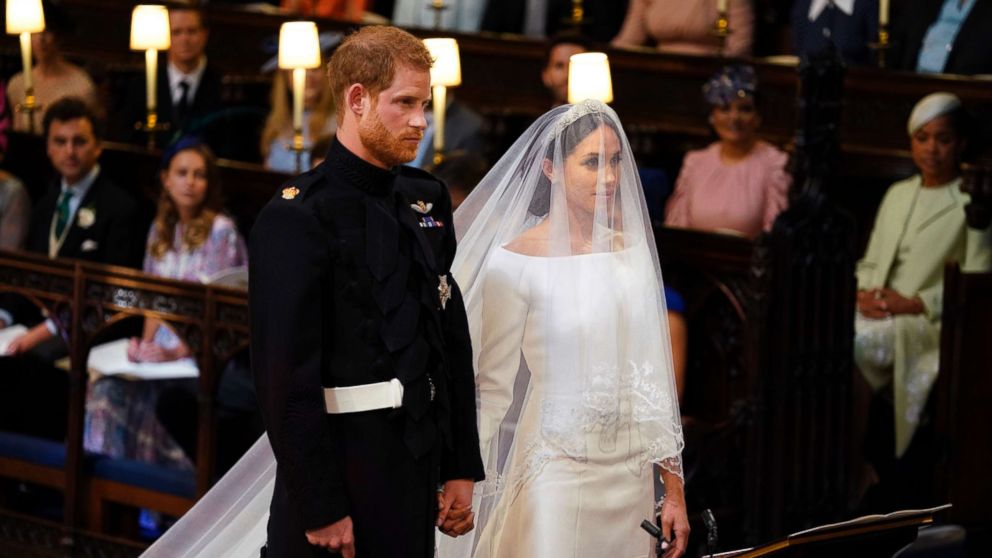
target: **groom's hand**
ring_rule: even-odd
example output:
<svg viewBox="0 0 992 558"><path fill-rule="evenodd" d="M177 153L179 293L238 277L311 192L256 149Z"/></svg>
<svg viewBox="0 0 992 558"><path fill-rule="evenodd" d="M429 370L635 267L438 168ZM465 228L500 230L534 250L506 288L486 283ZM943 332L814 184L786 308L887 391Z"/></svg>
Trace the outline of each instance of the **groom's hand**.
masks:
<svg viewBox="0 0 992 558"><path fill-rule="evenodd" d="M474 481L462 479L447 481L444 486L444 490L438 493L438 513L437 524L442 532L452 537L456 537L467 533L474 528L474 514L471 508Z"/></svg>
<svg viewBox="0 0 992 558"><path fill-rule="evenodd" d="M333 552L339 552L343 558L355 558L355 551L353 531L353 525L350 516L347 516L342 519L330 525L317 529L306 531L306 536L309 543L329 550Z"/></svg>

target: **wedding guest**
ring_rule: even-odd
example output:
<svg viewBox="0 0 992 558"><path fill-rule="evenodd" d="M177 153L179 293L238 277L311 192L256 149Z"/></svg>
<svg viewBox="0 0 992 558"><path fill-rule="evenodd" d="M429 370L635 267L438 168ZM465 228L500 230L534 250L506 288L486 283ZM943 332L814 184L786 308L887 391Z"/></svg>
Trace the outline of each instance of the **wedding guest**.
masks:
<svg viewBox="0 0 992 558"><path fill-rule="evenodd" d="M711 33L718 16L716 0L631 0L623 26L612 42L613 46L620 47L642 46L651 43L660 51L685 54L716 55L720 52L720 40ZM728 19L733 32L727 37L725 54L734 57L750 55L753 40L754 14L751 0L729 0Z"/></svg>
<svg viewBox="0 0 992 558"><path fill-rule="evenodd" d="M704 149L687 153L672 195L667 204L665 223L670 226L698 229L734 234L752 238L769 229L777 216L787 205L787 193L791 184L791 176L786 172L787 155L776 147L759 139L756 134L761 122L756 103L757 79L751 66L726 66L711 78L703 88L704 97L711 107L709 121L719 139Z"/></svg>
<svg viewBox="0 0 992 558"><path fill-rule="evenodd" d="M970 74L992 74L992 51L988 43L988 33L992 23L992 2L977 0L908 0L894 21L889 59L893 68L927 73Z"/></svg>
<svg viewBox="0 0 992 558"><path fill-rule="evenodd" d="M106 264L136 266L140 259L139 227L136 221L137 205L106 176L98 162L102 149L100 124L91 106L82 99L69 97L59 100L48 108L42 123L48 157L58 175L47 192L33 207L25 246L27 250L54 258L71 258ZM63 370L54 369L53 362L67 354L66 339L70 315L67 311L57 311L44 317L34 305L12 296L2 296L0 300L0 326L20 324L30 327L27 332L9 343L0 380L0 429L59 440L65 437L68 377Z"/></svg>
<svg viewBox="0 0 992 558"><path fill-rule="evenodd" d="M89 75L80 67L66 60L60 45L63 39L72 29L72 21L53 3L46 1L43 5L46 24L45 30L31 35L32 52L34 59L32 68L33 88L35 99L42 109L32 113L34 133L41 133L44 112L58 100L69 97L80 97L99 113L95 87ZM7 94L12 106L24 102L25 92L24 72L18 72L8 81ZM14 131L29 131L27 113L14 115L13 121Z"/></svg>
<svg viewBox="0 0 992 558"><path fill-rule="evenodd" d="M162 191L155 220L148 234L144 271L149 274L186 281L205 282L219 272L247 265L247 252L244 241L230 218L222 213L221 193L214 157L209 148L197 139L187 139L178 142L164 154L160 176ZM84 444L88 451L116 457L124 457L179 468L191 468L191 464L181 448L156 419L155 409L159 393L180 383L196 380L162 381L134 381L117 377L103 377L92 383L87 395ZM168 362L191 356L189 347L171 327L156 319L146 317L142 338L132 338L126 351L128 358L135 362Z"/></svg>
<svg viewBox="0 0 992 558"><path fill-rule="evenodd" d="M877 40L879 9L877 0L799 0L793 4L791 15L793 46L798 57L822 53L833 47L843 60L848 63L861 65L873 63L873 53L868 44Z"/></svg>
<svg viewBox="0 0 992 558"><path fill-rule="evenodd" d="M970 229L966 223L964 207L970 198L960 191L961 156L967 142L964 130L967 120L960 101L954 94L941 92L929 95L917 103L908 121L911 152L919 173L890 187L878 211L866 253L856 269L858 281L855 360L864 377L875 390L892 389L895 422L894 440L886 440L889 455L901 456L910 445L928 395L938 372L944 267L948 261L959 261L964 271L987 271L992 265L992 237L989 230Z"/></svg>
<svg viewBox="0 0 992 558"><path fill-rule="evenodd" d="M287 72L279 70L274 74L271 92L271 109L265 123L262 133L260 146L265 167L270 170L287 173L293 173L311 168L312 147L315 139L324 136L332 136L336 128L333 97L322 68L306 69L306 79L304 91L302 128L304 149L300 154L300 168L296 167L296 153L292 147L294 130L292 116L290 82Z"/></svg>
<svg viewBox="0 0 992 558"><path fill-rule="evenodd" d="M582 35L574 33L562 33L551 38L545 53L544 63L541 75L542 82L551 95L552 99L551 108L568 102L568 75L570 59L573 55L589 51L592 43Z"/></svg>
<svg viewBox="0 0 992 558"><path fill-rule="evenodd" d="M187 6L171 8L169 12L171 44L164 61L158 65L156 100L158 121L168 125L168 129L156 134L157 145L164 146L181 137L194 134L206 137L215 152L225 147L219 138L221 133L211 123L224 108L221 92L221 73L205 54L209 31L203 12L199 9ZM136 123L146 121L146 82L143 75L134 77L130 84L124 105L119 112L115 135L130 142L143 143L147 141L147 133L135 128Z"/></svg>

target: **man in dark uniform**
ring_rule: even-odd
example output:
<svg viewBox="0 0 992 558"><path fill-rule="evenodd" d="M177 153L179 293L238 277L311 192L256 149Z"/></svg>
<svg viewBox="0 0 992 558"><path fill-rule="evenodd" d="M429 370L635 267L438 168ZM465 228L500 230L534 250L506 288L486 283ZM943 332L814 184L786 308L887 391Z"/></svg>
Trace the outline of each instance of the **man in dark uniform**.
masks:
<svg viewBox="0 0 992 558"><path fill-rule="evenodd" d="M337 104L338 132L324 163L284 184L260 215L251 234L250 296L252 319L252 364L267 431L278 466L269 522L266 554L269 558L327 556L328 550L346 557L433 557L435 525L454 537L473 528L472 485L483 477L476 422L474 377L467 321L460 293L449 272L455 249L450 200L444 185L428 173L400 165L413 159L426 124L423 110L430 97L430 56L422 42L397 28L375 26L362 29L345 40L332 57L328 71Z"/></svg>

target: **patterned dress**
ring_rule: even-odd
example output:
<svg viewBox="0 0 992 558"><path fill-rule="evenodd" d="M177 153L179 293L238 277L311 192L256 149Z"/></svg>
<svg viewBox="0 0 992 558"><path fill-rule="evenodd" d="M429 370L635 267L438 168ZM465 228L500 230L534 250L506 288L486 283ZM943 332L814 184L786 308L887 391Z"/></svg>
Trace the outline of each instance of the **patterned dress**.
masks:
<svg viewBox="0 0 992 558"><path fill-rule="evenodd" d="M182 469L192 469L192 464L181 448L157 420L155 411L159 393L181 382L193 382L197 380L154 380L138 381L117 377L102 377L91 383L87 396L84 441L84 446L87 451L119 458L127 458ZM230 217L219 215L215 217L209 238L199 247L192 249L182 247L182 225L177 226L172 248L160 258L151 257L150 248L154 238L154 225L149 232L144 268L145 273L169 278L202 283L218 272L247 265L247 251L244 241ZM155 342L167 350L177 347L181 340L171 329L160 325L154 336Z"/></svg>

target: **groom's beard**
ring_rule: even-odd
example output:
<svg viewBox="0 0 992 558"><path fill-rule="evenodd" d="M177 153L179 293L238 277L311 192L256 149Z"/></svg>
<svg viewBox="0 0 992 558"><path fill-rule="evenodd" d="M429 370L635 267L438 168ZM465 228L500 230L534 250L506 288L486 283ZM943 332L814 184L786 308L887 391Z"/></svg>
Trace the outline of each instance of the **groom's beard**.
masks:
<svg viewBox="0 0 992 558"><path fill-rule="evenodd" d="M373 106L368 117L359 124L359 133L360 139L365 148L378 160L389 166L393 166L413 161L416 157L420 141L423 137L423 131L409 127L399 135L395 135L387 129Z"/></svg>

